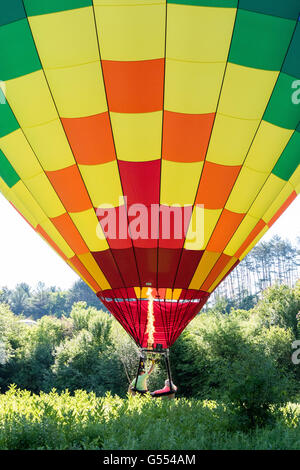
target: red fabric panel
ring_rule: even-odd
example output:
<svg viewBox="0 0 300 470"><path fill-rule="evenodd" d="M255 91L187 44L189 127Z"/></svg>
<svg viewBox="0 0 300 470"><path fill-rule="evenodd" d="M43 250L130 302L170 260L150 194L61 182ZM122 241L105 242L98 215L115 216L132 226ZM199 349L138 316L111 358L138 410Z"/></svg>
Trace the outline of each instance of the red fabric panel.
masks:
<svg viewBox="0 0 300 470"><path fill-rule="evenodd" d="M127 287L131 286L134 287L140 285L139 277L137 269L137 264L135 259L135 255L133 247L126 249L119 250L112 249L112 253L119 270L120 270L121 275L125 282Z"/></svg>
<svg viewBox="0 0 300 470"><path fill-rule="evenodd" d="M127 249L132 247L132 242L129 236L128 231L128 224L127 211L125 206L115 207L116 208L103 209L95 208L97 216L103 230L106 235L106 238L110 248L118 250L121 249ZM108 223L111 228L111 224L113 224L113 229L112 227L108 233Z"/></svg>
<svg viewBox="0 0 300 470"><path fill-rule="evenodd" d="M135 247L135 254L140 275L141 286L145 286L149 285L155 287L157 286L157 248L149 248L151 249L145 248Z"/></svg>
<svg viewBox="0 0 300 470"><path fill-rule="evenodd" d="M127 196L127 205L138 203L148 206L159 203L160 181L160 159L156 160L143 162L133 162L119 161L119 168L122 184L124 196Z"/></svg>
<svg viewBox="0 0 300 470"><path fill-rule="evenodd" d="M136 213L134 210L134 215L129 215L128 217L130 226L129 231L131 236L132 242L135 247L146 248L157 248L158 244L159 218L159 206L158 204L153 207L145 206L140 206L140 208ZM139 234L140 238L132 238Z"/></svg>
<svg viewBox="0 0 300 470"><path fill-rule="evenodd" d="M103 251L97 252L91 252L94 258L102 271L109 283L113 288L120 288L124 286L124 283L120 276L120 274L112 254L111 249Z"/></svg>
<svg viewBox="0 0 300 470"><path fill-rule="evenodd" d="M179 207L172 207L161 205L160 208L159 236L159 248L182 248L184 243L189 226L191 218L193 206Z"/></svg>
<svg viewBox="0 0 300 470"><path fill-rule="evenodd" d="M180 259L182 249L177 249L159 248L158 253L158 285L161 287L173 287Z"/></svg>
<svg viewBox="0 0 300 470"><path fill-rule="evenodd" d="M193 277L196 269L204 252L204 251L189 250L183 249L181 258L176 278L174 288L188 288Z"/></svg>
<svg viewBox="0 0 300 470"><path fill-rule="evenodd" d="M162 344L163 348L168 348L173 344L183 330L191 320L200 310L209 297L208 293L200 291L186 291L186 302L173 302L165 300L159 301L154 301L154 326L155 330L154 335L154 346L157 344ZM139 346L143 347L147 347L148 341L148 334L146 334L148 302L147 300L134 300L135 296L126 298L124 294L131 294L123 289L115 289L99 293L98 297L117 319L125 329L134 339Z"/></svg>

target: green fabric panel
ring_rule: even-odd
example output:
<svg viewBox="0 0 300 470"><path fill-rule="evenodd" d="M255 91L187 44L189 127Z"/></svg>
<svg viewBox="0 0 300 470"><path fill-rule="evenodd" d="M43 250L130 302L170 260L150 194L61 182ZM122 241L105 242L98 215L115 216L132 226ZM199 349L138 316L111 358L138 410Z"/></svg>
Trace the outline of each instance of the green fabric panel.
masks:
<svg viewBox="0 0 300 470"><path fill-rule="evenodd" d="M1 89L0 90L0 138L16 130L20 127L13 113L12 112L10 107L6 101L3 93Z"/></svg>
<svg viewBox="0 0 300 470"><path fill-rule="evenodd" d="M167 3L173 4L190 5L200 6L215 7L232 8L236 8L238 3L238 0L167 0Z"/></svg>
<svg viewBox="0 0 300 470"><path fill-rule="evenodd" d="M5 44L5 47L0 48L0 76L2 80L9 80L41 69L41 65L39 59L31 33L27 19L25 19L0 27L0 44Z"/></svg>
<svg viewBox="0 0 300 470"><path fill-rule="evenodd" d="M281 178L287 181L292 175L297 168L300 163L300 135L298 132L294 132L286 147L282 153L279 159L272 172L272 173Z"/></svg>
<svg viewBox="0 0 300 470"><path fill-rule="evenodd" d="M277 82L266 110L263 119L271 123L284 128L295 129L299 122L300 118L300 103L298 102L300 98L300 92L291 87L295 79L295 78L283 73L281 73L278 78ZM293 93L298 93L294 96L299 98L293 101Z"/></svg>
<svg viewBox="0 0 300 470"><path fill-rule="evenodd" d="M283 66L282 71L290 75L295 77L300 78L300 23L298 22L296 29L294 33L292 41L290 46Z"/></svg>
<svg viewBox="0 0 300 470"><path fill-rule="evenodd" d="M271 16L251 12L243 10L238 10L236 20L229 56L229 61L236 64L266 70L279 71L281 67L292 35L295 27L295 22L293 21Z"/></svg>
<svg viewBox="0 0 300 470"><path fill-rule="evenodd" d="M297 20L299 13L299 0L239 0L239 9L243 9L280 17L284 18Z"/></svg>
<svg viewBox="0 0 300 470"><path fill-rule="evenodd" d="M296 128L296 131L300 133L300 122L299 122Z"/></svg>
<svg viewBox="0 0 300 470"><path fill-rule="evenodd" d="M45 14L75 9L90 6L93 4L92 0L24 0L25 8L28 16L40 15Z"/></svg>
<svg viewBox="0 0 300 470"><path fill-rule="evenodd" d="M0 1L0 26L3 25L19 20L23 18L26 18L26 14L24 9L22 0L4 0Z"/></svg>
<svg viewBox="0 0 300 470"><path fill-rule="evenodd" d="M19 175L16 172L1 150L0 151L0 176L4 181L10 188L14 186L20 179Z"/></svg>

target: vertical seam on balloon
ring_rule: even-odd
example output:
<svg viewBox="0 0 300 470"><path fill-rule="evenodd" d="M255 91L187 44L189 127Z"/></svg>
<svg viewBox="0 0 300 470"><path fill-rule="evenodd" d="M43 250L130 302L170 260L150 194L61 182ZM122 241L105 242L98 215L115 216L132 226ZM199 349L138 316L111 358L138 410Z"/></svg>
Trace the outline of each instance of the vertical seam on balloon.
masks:
<svg viewBox="0 0 300 470"><path fill-rule="evenodd" d="M202 174L204 167L210 143L212 136L218 108L221 97L224 82L226 74L229 56L233 37L236 23L239 6L239 0L238 0L236 9L236 13L234 22L231 35L231 38L225 65L221 84L218 98L217 102L210 134L207 146L199 179L197 187L195 194L194 202L192 206L192 209L188 227L189 228L191 222L194 209L201 180ZM174 284L175 284L182 257L185 243L186 237L185 237L178 264L174 280ZM188 234L188 229L187 232Z"/></svg>
<svg viewBox="0 0 300 470"><path fill-rule="evenodd" d="M114 134L112 125L107 93L106 84L103 69L101 54L100 42L99 38L98 29L96 18L94 0L92 3L93 16L98 48L100 63L101 71L103 79L103 83L105 92L108 114L112 136L115 151L118 170L121 188L122 188L123 198L124 198L124 190L119 165L119 161L116 148ZM129 218L127 210L127 205L124 200L124 207L126 211L127 222L128 228L128 234L129 234L132 247L132 251L134 258L136 266L137 273L140 285L141 287L141 277L139 271L135 250L133 242L130 233ZM127 292L127 289L122 276L121 277L124 284L125 289ZM116 260L115 262L117 267L121 275L121 272L117 265ZM139 324L140 322L140 317L138 314L139 318ZM137 311L138 313L138 308Z"/></svg>
<svg viewBox="0 0 300 470"><path fill-rule="evenodd" d="M168 4L167 0L166 0L165 7L165 33L164 56L164 69L163 92L162 115L161 143L160 167L159 178L160 178L159 183L159 196L158 217L157 250L157 258L156 262L157 266L156 273L156 285L157 291L159 287L158 282L159 257L159 252L160 230L160 219L161 221L160 212L161 191L162 177L162 160L163 148L164 126L164 120L165 108L164 110L165 103L166 69L166 62L167 40L167 25L168 15L167 17L168 9Z"/></svg>

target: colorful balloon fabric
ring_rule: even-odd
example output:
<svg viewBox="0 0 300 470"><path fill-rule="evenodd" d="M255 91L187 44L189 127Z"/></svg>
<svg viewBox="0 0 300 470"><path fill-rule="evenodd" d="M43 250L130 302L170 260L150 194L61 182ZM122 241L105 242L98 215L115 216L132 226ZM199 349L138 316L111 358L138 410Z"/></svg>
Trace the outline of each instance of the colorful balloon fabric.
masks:
<svg viewBox="0 0 300 470"><path fill-rule="evenodd" d="M0 125L0 190L29 223L84 280L140 346L146 346L149 339L147 326L149 295L153 298L154 343L169 347L206 302L210 294L246 255L300 192L300 39L299 0L2 0L0 4L0 76L1 84ZM169 212L184 230L178 235L172 224L169 235L164 237L164 215ZM135 203L139 205L144 227L138 227ZM113 228L105 238L108 220L112 221ZM140 236L132 237L131 230L140 231Z"/></svg>

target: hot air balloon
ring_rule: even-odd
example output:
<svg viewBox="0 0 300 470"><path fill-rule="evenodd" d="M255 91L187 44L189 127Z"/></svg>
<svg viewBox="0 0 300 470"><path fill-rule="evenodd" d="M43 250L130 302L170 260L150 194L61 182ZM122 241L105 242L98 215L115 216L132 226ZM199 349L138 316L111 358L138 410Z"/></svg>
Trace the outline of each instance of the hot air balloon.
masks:
<svg viewBox="0 0 300 470"><path fill-rule="evenodd" d="M0 190L32 227L84 280L140 347L166 351L199 311L222 280L233 270L296 197L300 190L300 29L298 0L14 0L2 0L0 7L0 75L2 92L0 110Z"/></svg>

